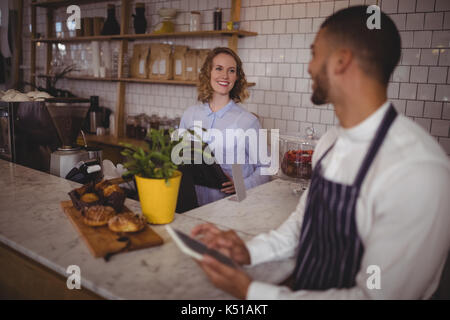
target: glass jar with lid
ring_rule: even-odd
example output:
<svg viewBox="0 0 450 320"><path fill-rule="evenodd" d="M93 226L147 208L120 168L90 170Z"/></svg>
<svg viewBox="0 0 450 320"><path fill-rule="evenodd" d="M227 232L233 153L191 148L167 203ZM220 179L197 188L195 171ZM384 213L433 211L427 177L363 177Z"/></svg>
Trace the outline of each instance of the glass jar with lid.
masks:
<svg viewBox="0 0 450 320"><path fill-rule="evenodd" d="M291 134L289 133L280 135L280 143L279 147L280 153L280 160L281 170L280 177L286 179L295 181L298 185L292 190L296 193L301 192L307 188L312 175L312 157L317 141L314 129L311 126L305 129L305 135Z"/></svg>
<svg viewBox="0 0 450 320"><path fill-rule="evenodd" d="M126 137L129 138L136 138L137 122L136 116L134 115L127 115L126 124Z"/></svg>

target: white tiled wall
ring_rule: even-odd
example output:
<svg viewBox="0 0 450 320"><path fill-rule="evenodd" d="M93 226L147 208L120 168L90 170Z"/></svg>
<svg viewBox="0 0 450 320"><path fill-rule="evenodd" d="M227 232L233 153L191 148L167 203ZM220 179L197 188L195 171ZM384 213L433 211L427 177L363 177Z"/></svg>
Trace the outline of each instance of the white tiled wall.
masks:
<svg viewBox="0 0 450 320"><path fill-rule="evenodd" d="M303 131L308 126L313 126L319 134L338 123L331 106L313 107L310 101L311 85L307 69L310 56L309 48L320 25L326 17L339 9L358 4L377 4L376 0L309 1L303 0L242 0L241 29L259 32L257 37L240 38L238 52L243 61L248 80L257 84L250 89L251 97L244 105L248 110L259 114L264 128L278 128L284 131ZM378 0L382 9L392 17L401 33L403 50L400 64L393 74L388 93L398 110L421 125L435 137L446 151L450 155L450 38L450 0ZM127 84L126 113L156 113L170 116L181 115L185 109L196 102L196 88L186 86L138 84ZM223 24L230 19L231 0L183 0L177 1L145 0L148 25L154 25L160 21L156 11L163 6L181 9L176 19L178 31L188 30L190 10L199 10L202 14L202 29L211 31L213 11L216 6L223 7ZM89 82L64 80L61 85L82 96L99 95L102 105L115 109L116 93L116 84L105 82ZM163 40L198 48L210 48L227 44L227 38L174 38ZM107 11L104 3L81 6L82 16L105 16ZM38 8L38 32L45 33L45 10ZM24 36L24 64L29 66L29 32ZM38 66L42 67L45 60L45 50L42 45L38 50ZM24 25L28 28L30 19L29 10L25 10ZM58 11L58 17L65 17L64 7ZM117 7L121 1L115 1ZM121 11L117 8L117 16Z"/></svg>

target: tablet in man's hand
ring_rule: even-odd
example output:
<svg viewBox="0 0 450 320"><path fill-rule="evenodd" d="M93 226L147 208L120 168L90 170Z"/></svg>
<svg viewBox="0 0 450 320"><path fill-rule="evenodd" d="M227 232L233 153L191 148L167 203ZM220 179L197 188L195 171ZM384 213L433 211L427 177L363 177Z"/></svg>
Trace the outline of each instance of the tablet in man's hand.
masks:
<svg viewBox="0 0 450 320"><path fill-rule="evenodd" d="M237 267L233 260L218 251L214 249L209 248L204 244L198 240L194 239L180 231L174 229L168 225L165 226L169 234L180 249L184 253L198 260L202 260L204 254L208 254L220 262L224 264L233 268Z"/></svg>

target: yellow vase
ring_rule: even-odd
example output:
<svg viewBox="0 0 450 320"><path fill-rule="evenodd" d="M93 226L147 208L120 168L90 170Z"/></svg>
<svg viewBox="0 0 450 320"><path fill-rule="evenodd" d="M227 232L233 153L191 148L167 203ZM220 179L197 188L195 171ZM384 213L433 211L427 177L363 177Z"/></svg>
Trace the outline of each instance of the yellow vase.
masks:
<svg viewBox="0 0 450 320"><path fill-rule="evenodd" d="M175 171L174 175L168 179L167 185L165 179L152 179L135 176L142 212L149 222L153 224L166 224L173 221L175 212L179 188L182 175L180 171Z"/></svg>

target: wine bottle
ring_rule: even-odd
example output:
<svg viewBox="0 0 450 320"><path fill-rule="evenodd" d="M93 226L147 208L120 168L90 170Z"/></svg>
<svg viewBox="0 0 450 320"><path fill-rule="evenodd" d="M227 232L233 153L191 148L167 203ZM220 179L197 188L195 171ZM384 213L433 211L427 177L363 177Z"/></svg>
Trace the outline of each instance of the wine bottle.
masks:
<svg viewBox="0 0 450 320"><path fill-rule="evenodd" d="M107 18L103 26L102 30L101 35L115 35L120 34L120 26L115 17L115 5L113 4L108 4L107 7Z"/></svg>

